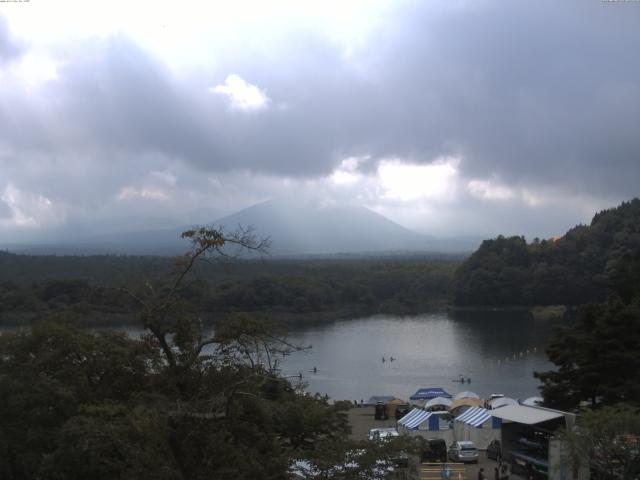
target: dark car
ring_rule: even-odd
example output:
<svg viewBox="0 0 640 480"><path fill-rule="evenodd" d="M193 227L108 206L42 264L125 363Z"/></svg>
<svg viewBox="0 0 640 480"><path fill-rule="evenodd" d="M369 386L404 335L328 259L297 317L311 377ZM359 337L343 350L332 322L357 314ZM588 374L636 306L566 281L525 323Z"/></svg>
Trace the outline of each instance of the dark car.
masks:
<svg viewBox="0 0 640 480"><path fill-rule="evenodd" d="M447 463L447 450L446 443L444 439L427 439L423 448L421 452L421 463L433 463L438 462Z"/></svg>
<svg viewBox="0 0 640 480"><path fill-rule="evenodd" d="M501 444L499 440L493 440L487 447L486 452L487 458L496 460L497 461L501 460L502 456L501 449Z"/></svg>
<svg viewBox="0 0 640 480"><path fill-rule="evenodd" d="M410 405L408 404L399 404L396 406L395 413L395 419L398 420L405 416L411 409Z"/></svg>

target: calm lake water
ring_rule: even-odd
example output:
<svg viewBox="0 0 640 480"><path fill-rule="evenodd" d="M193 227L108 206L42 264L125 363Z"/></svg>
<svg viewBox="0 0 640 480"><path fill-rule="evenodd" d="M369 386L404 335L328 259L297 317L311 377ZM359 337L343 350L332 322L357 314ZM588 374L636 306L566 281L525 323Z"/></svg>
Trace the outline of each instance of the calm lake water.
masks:
<svg viewBox="0 0 640 480"><path fill-rule="evenodd" d="M292 383L296 383L299 372L308 392L327 394L333 399L366 400L373 395L392 395L406 399L420 387L441 387L453 394L463 390L471 390L482 396L498 392L518 399L537 395L538 381L532 377L534 371L544 371L553 367L543 352L553 325L559 322L534 320L516 312L451 313L428 314L408 317L378 316L336 322L290 331L289 339L299 345L312 345L310 350L293 354L280 361L281 374L291 378ZM463 384L453 382L461 374L472 382ZM125 328L131 336L140 336L141 329Z"/></svg>
<svg viewBox="0 0 640 480"><path fill-rule="evenodd" d="M282 366L282 375L295 375L301 372L308 391L324 393L335 399L366 400L373 395L393 395L406 399L420 387L441 387L453 394L467 389L482 395L501 393L518 399L538 395L538 381L533 378L533 372L548 370L553 366L547 359L544 350L553 322L534 320L517 313L490 312L459 314L454 317L446 313L407 317L377 316L340 322L290 332L290 338L302 345L313 345L310 351L297 353L287 357ZM471 383L461 384L453 381L461 375L471 379ZM318 373L311 372L315 366Z"/></svg>

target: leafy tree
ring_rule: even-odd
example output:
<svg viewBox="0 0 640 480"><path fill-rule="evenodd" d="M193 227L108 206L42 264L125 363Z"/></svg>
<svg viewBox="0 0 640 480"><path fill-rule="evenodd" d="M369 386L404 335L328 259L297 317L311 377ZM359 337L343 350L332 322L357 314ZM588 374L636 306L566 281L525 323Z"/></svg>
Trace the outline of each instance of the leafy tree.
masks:
<svg viewBox="0 0 640 480"><path fill-rule="evenodd" d="M452 296L457 305L514 305L519 306L563 304L576 305L605 301L608 291L609 277L625 255L632 254L640 248L640 199L636 198L615 208L597 213L589 226L580 225L570 230L563 237L527 243L523 237L500 237L483 242L479 249L460 266L456 272L452 284Z"/></svg>
<svg viewBox="0 0 640 480"><path fill-rule="evenodd" d="M614 407L607 407L597 410L585 410L578 419L577 428L570 430L563 430L559 434L569 447L569 451L577 466L581 463L588 462L593 480L607 480L611 479L632 480L638 478L640 471L640 411L620 404Z"/></svg>
<svg viewBox="0 0 640 480"><path fill-rule="evenodd" d="M543 383L541 391L547 405L569 409L578 407L581 402L588 402L594 407L600 405L612 405L623 402L640 406L640 381L635 373L640 370L640 301L640 250L634 254L623 257L612 277L612 293L606 302L584 307L575 325L558 330L552 338L547 352L551 361L557 366L557 370L535 374Z"/></svg>
<svg viewBox="0 0 640 480"><path fill-rule="evenodd" d="M120 333L92 333L80 330L69 319L68 313L35 325L29 332L5 333L0 337L0 472L6 480L44 479L58 480L96 478L196 480L213 478L286 479L294 459L304 459L323 466L320 471L332 471L341 478L375 478L369 475L380 471L377 457L365 445L348 441L347 403L330 404L327 398L300 395L286 380L275 374L276 359L299 347L288 342L283 332L263 320L244 314L232 315L218 322L214 331L207 327L196 308L181 295L198 261L233 257L232 246L259 250L264 245L244 230L228 236L220 231L200 227L182 234L192 242L192 249L175 263L176 271L169 282L147 282L143 287L123 289L140 305L140 318L149 333L137 340ZM383 450L388 459L401 445Z"/></svg>

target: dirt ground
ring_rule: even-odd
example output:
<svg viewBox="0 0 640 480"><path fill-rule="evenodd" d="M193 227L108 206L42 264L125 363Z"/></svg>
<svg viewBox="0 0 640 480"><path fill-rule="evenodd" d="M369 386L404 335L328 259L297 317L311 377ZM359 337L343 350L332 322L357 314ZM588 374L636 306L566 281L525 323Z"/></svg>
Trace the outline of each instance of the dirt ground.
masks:
<svg viewBox="0 0 640 480"><path fill-rule="evenodd" d="M351 434L351 438L355 440L363 440L368 438L369 429L375 428L396 427L396 422L393 417L386 420L375 420L374 415L374 406L368 407L364 406L350 409L348 416L352 430ZM494 470L497 465L495 461L487 458L485 452L481 450L478 464L471 464L465 465L465 473L464 480L477 480L480 468L484 468L484 474L488 480L494 480ZM524 480L521 476L511 474L509 480Z"/></svg>
<svg viewBox="0 0 640 480"><path fill-rule="evenodd" d="M374 406L362 406L364 407L351 408L349 412L349 420L352 430L350 438L354 440L364 440L368 438L369 430L374 428L395 427L396 425L396 421L393 417L386 420L375 420L374 415Z"/></svg>

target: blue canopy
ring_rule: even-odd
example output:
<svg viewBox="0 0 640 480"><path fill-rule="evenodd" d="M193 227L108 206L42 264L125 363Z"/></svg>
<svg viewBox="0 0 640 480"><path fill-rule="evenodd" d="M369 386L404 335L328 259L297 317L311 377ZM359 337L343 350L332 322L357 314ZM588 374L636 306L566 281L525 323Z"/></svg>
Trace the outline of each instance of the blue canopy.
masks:
<svg viewBox="0 0 640 480"><path fill-rule="evenodd" d="M421 388L415 392L410 398L412 400L426 400L438 397L451 398L451 395L445 391L441 388Z"/></svg>

